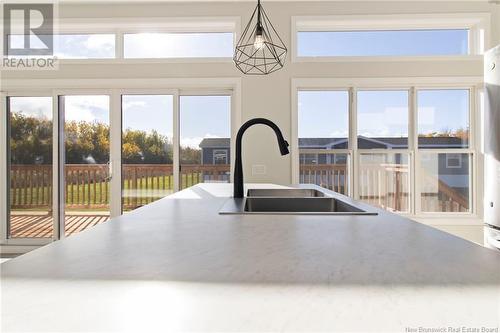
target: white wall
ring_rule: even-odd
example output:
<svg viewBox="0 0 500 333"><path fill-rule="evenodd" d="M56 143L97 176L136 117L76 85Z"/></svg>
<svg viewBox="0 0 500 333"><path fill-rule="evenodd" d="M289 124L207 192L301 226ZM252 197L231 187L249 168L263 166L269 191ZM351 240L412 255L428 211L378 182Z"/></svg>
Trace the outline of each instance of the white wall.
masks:
<svg viewBox="0 0 500 333"><path fill-rule="evenodd" d="M76 80L83 78L165 78L188 77L242 77L242 121L255 117L264 117L274 120L282 129L286 138L291 136L290 110L291 106L291 79L305 77L401 77L424 76L483 76L483 61L462 61L410 62L406 61L384 62L291 63L289 55L284 69L267 76L242 76L232 63L178 64L84 64L62 65L58 71L18 72L2 72L2 80L5 84L9 79L58 78L68 78ZM500 5L490 4L484 1L411 2L407 1L395 2L357 2L349 1L327 2L265 2L263 5L286 45L290 48L291 16L298 15L387 14L483 12L492 13L491 45L500 44ZM93 4L61 4L59 8L60 18L117 17L165 17L194 16L240 16L243 28L256 3L251 2L233 2L209 3L205 3ZM262 182L286 184L291 183L291 163L290 156L280 157L273 133L268 128L257 127L249 130L245 138L244 151L245 181L250 182ZM267 164L267 175L251 175L251 164Z"/></svg>

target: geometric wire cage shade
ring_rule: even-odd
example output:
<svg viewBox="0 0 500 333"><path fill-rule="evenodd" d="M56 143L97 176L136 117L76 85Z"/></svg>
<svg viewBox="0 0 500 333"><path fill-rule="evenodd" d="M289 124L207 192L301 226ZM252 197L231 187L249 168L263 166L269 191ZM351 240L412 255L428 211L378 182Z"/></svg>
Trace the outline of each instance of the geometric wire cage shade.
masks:
<svg viewBox="0 0 500 333"><path fill-rule="evenodd" d="M236 46L233 59L238 69L245 74L254 75L265 75L276 71L282 68L286 57L287 49L283 42L279 36L260 3L260 0L258 0L258 3Z"/></svg>

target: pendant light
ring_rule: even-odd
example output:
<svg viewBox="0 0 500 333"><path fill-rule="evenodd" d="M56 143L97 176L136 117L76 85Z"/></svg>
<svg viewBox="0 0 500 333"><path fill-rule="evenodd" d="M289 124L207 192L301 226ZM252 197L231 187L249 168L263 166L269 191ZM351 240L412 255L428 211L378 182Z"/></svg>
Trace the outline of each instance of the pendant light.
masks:
<svg viewBox="0 0 500 333"><path fill-rule="evenodd" d="M282 68L286 57L287 49L269 19L262 6L259 0L256 7L236 46L233 59L237 68L245 74L254 75L265 75L276 71Z"/></svg>

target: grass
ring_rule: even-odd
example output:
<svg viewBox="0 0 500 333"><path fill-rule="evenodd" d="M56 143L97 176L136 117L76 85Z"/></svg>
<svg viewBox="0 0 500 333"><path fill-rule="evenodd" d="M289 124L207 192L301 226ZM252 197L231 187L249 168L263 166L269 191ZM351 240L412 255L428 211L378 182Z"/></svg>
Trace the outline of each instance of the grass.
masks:
<svg viewBox="0 0 500 333"><path fill-rule="evenodd" d="M109 182L100 182L93 184L86 184L82 185L70 184L66 186L66 204L71 205L105 205L109 204L110 192L110 186ZM173 175L168 175L164 176L137 178L137 188L132 180L125 180L123 188L125 192L129 190L138 190L142 191L143 198L137 198L140 204L145 204L153 201L164 195L158 196L158 191L173 191L174 187L174 182ZM11 204L26 206L49 206L52 200L49 186L40 186L32 188L21 188L11 189L10 194L10 200ZM190 174L181 174L180 188L183 189L194 185L204 181L202 173L192 173ZM125 204L127 204L134 198L124 198Z"/></svg>

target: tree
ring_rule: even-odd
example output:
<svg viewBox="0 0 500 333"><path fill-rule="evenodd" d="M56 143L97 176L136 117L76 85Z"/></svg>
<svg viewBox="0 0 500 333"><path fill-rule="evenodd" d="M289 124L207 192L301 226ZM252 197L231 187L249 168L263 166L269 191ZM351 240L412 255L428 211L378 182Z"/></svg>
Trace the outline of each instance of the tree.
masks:
<svg viewBox="0 0 500 333"><path fill-rule="evenodd" d="M20 112L12 112L10 120L11 137L10 142L12 164L52 164L52 120L27 116ZM65 123L65 146L66 164L103 164L109 161L109 151L110 145L109 136L110 132L109 125L98 122L70 121ZM124 163L172 164L173 158L172 140L154 130L149 132L127 129L123 132L122 143L122 158Z"/></svg>

